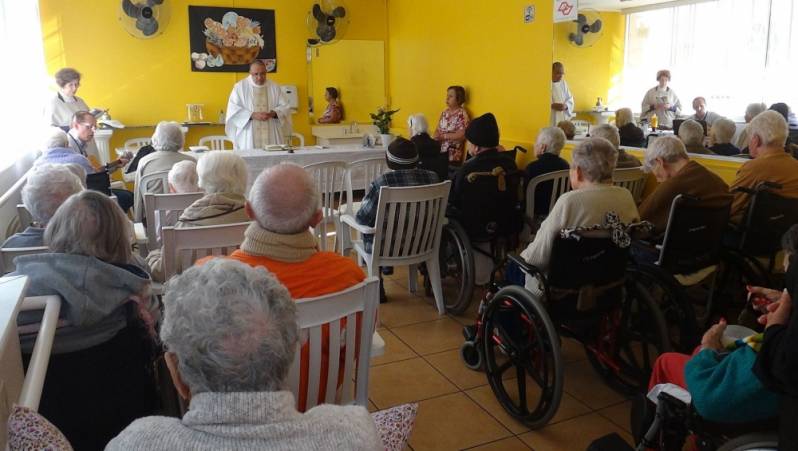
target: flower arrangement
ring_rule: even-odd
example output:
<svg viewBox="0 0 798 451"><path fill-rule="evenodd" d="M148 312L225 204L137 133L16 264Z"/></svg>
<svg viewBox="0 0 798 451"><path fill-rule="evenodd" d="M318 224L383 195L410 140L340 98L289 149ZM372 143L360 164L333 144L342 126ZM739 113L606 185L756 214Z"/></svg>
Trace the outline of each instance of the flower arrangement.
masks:
<svg viewBox="0 0 798 451"><path fill-rule="evenodd" d="M262 36L260 23L239 15L231 10L223 16L221 23L206 17L204 21L205 28L203 32L206 38L206 46L208 54L191 55L198 69L206 67L218 67L224 64L247 64L253 61L265 44Z"/></svg>
<svg viewBox="0 0 798 451"><path fill-rule="evenodd" d="M375 113L371 113L370 116L373 121L372 123L379 129L380 134L388 134L392 116L400 109L392 110L387 110L383 107L379 107Z"/></svg>

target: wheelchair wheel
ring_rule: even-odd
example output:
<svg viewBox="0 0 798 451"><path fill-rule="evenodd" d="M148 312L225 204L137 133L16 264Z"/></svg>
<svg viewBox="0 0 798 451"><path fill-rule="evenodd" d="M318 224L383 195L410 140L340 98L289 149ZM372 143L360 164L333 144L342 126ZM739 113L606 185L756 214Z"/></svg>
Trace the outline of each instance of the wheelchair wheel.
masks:
<svg viewBox="0 0 798 451"><path fill-rule="evenodd" d="M483 345L484 364L490 386L502 407L513 417L533 429L544 427L557 411L563 392L563 366L557 332L542 304L533 298L529 292L518 286L508 286L500 290L491 301L483 316L484 320L481 341Z"/></svg>
<svg viewBox="0 0 798 451"><path fill-rule="evenodd" d="M779 449L777 435L774 433L754 433L741 436L727 442L720 447L717 451L767 451L771 450L775 451Z"/></svg>
<svg viewBox="0 0 798 451"><path fill-rule="evenodd" d="M585 344L588 360L604 380L613 388L625 394L645 393L655 360L661 353L669 351L668 328L657 303L640 283L628 278L625 289L626 295L621 306L602 315L597 331L597 338L595 342Z"/></svg>
<svg viewBox="0 0 798 451"><path fill-rule="evenodd" d="M467 367L472 370L479 371L483 369L483 358L481 349L479 347L477 342L473 341L465 341L460 349L460 356L466 366Z"/></svg>
<svg viewBox="0 0 798 451"><path fill-rule="evenodd" d="M443 227L440 247L441 279L445 308L448 313L456 315L462 314L469 307L474 288L475 263L470 241L464 229L455 221L451 221Z"/></svg>
<svg viewBox="0 0 798 451"><path fill-rule="evenodd" d="M638 282L633 286L634 290L628 290L627 295L633 296L642 291L647 293L653 298L666 322L668 339L670 343L670 349L680 352L690 354L700 341L700 335L697 318L693 308L684 290L673 277L653 265L634 265L627 268L627 279Z"/></svg>

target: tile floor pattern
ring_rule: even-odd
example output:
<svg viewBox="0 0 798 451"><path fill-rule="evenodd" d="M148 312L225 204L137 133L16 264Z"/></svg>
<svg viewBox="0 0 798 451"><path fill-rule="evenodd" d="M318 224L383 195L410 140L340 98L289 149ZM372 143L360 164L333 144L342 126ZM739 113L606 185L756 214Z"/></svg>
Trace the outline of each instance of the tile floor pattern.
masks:
<svg viewBox="0 0 798 451"><path fill-rule="evenodd" d="M385 278L385 287L389 302L380 306L381 325L379 331L386 343L385 354L371 361L369 394L371 411L409 402L419 402L418 418L408 448L416 451L437 450L533 450L537 451L572 450L585 450L591 440L615 431L631 443L632 439L629 429L629 401L606 386L590 366L580 345L572 340L563 340L563 354L566 369L563 399L557 414L545 428L533 432L506 414L492 393L484 374L467 369L459 359L459 348L463 341L461 326L473 322L478 301L474 299L469 310L463 317L438 316L431 298L425 298L421 283L417 294L409 293L406 268L396 268L394 275Z"/></svg>

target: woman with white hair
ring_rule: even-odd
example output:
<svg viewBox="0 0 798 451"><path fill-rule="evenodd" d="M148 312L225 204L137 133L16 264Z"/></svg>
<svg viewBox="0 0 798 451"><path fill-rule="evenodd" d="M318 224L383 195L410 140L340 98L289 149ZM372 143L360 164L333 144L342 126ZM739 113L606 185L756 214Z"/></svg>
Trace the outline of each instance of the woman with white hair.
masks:
<svg viewBox="0 0 798 451"><path fill-rule="evenodd" d="M559 156L567 140L565 134L559 127L547 127L540 130L537 136L534 148L536 160L527 165L525 172L525 186L536 177L557 171L570 169L569 163ZM535 210L534 215L545 216L550 210L550 200L554 182L544 182L538 186L535 192Z"/></svg>
<svg viewBox="0 0 798 451"><path fill-rule="evenodd" d="M179 124L174 122L161 121L156 127L152 140L153 152L138 160L135 178L134 219L140 222L143 216L143 192L166 191L165 187L161 187L158 183L145 187L141 187L141 178L151 173L170 170L174 164L180 161L194 161L192 156L178 152L184 147L184 136Z"/></svg>
<svg viewBox="0 0 798 451"><path fill-rule="evenodd" d="M643 132L634 122L633 113L630 108L621 108L616 111L616 115L615 124L618 129L620 138L620 145L630 147L645 147L645 137Z"/></svg>
<svg viewBox="0 0 798 451"><path fill-rule="evenodd" d="M79 178L63 165L45 164L36 167L28 177L26 183L21 192L22 201L32 218L33 224L21 224L26 227L23 231L10 236L2 245L3 248L37 247L44 245L44 234L45 228L61 204L72 195L83 190L83 186Z"/></svg>
<svg viewBox="0 0 798 451"><path fill-rule="evenodd" d="M701 124L694 120L686 120L680 125L678 132L678 136L684 144L688 153L699 154L714 154L710 150L705 148L703 144L704 140L704 129Z"/></svg>
<svg viewBox="0 0 798 451"><path fill-rule="evenodd" d="M204 450L230 449L249 450L374 450L383 449L375 425L366 409L360 406L321 405L302 413L298 412L293 394L286 390L288 373L294 359L299 335L296 319L296 308L287 289L270 272L228 259L214 259L201 266L195 266L170 280L165 289L165 311L160 336L167 349L166 360L177 392L190 403L188 412L181 418L154 416L137 420L111 441L106 449L110 451L134 449L148 451L181 449Z"/></svg>
<svg viewBox="0 0 798 451"><path fill-rule="evenodd" d="M91 163L88 158L79 153L74 151L69 145L68 135L63 130L53 127L50 132L45 141L42 155L35 161L34 165L49 164L76 164L83 168L86 174L92 174L96 172L95 168Z"/></svg>
<svg viewBox="0 0 798 451"><path fill-rule="evenodd" d="M592 136L606 139L611 142L618 152L618 156L616 168L620 169L641 167L642 164L639 159L632 155L628 154L625 150L621 148L619 129L615 126L611 124L601 124L596 126L592 130Z"/></svg>
<svg viewBox="0 0 798 451"><path fill-rule="evenodd" d="M39 412L59 428L76 449L99 450L134 419L155 413L157 398L152 372L155 346L154 337L159 311L157 302L150 294L151 281L147 273L134 264L130 238L130 222L119 206L107 196L95 191L87 190L71 196L59 208L47 225L44 237L51 253L16 257L16 274L29 276L28 296L59 295L63 303L60 318L64 322L56 331L39 408ZM31 354L38 326L25 327L41 320L39 312L23 312L18 319L21 348L24 355Z"/></svg>
<svg viewBox="0 0 798 451"><path fill-rule="evenodd" d="M248 174L246 164L240 156L228 151L212 151L203 155L197 164L198 186L206 194L193 203L182 212L175 225L178 228L250 222L244 207L246 202L244 194L247 186ZM146 259L151 271L153 279L157 281L163 281L162 249L157 249L150 252Z"/></svg>
<svg viewBox="0 0 798 451"><path fill-rule="evenodd" d="M419 157L418 168L428 170L437 174L440 180L446 180L449 178L448 173L448 158L447 154L440 152L440 143L429 136L428 131L428 123L425 116L421 112L408 117L408 124L410 139L416 147Z"/></svg>
<svg viewBox="0 0 798 451"><path fill-rule="evenodd" d="M729 119L721 117L714 122L710 128L709 133L709 139L710 145L709 150L716 154L726 156L737 155L740 153L740 149L733 145L731 141L736 131L736 126L734 122Z"/></svg>
<svg viewBox="0 0 798 451"><path fill-rule="evenodd" d="M746 108L744 118L746 124L750 123L757 115L767 110L767 104L760 102L759 102L749 104ZM737 135L733 140L733 144L744 153L747 153L749 137L747 124Z"/></svg>
<svg viewBox="0 0 798 451"><path fill-rule="evenodd" d="M607 212L614 212L624 224L628 224L638 220L638 209L628 189L612 185L612 174L616 164L617 152L614 146L604 138L591 138L579 143L573 152L569 175L572 190L560 197L547 217L543 222L534 240L521 254L523 259L544 271L547 271L554 241L562 229L604 224Z"/></svg>

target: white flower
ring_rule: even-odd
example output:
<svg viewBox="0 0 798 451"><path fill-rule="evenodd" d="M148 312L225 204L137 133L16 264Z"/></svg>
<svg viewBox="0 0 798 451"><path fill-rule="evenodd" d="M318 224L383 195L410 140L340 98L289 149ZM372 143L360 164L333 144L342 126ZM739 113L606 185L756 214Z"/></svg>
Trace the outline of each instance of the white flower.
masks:
<svg viewBox="0 0 798 451"><path fill-rule="evenodd" d="M205 68L206 66L206 61L201 59L197 59L194 64L197 69L201 70Z"/></svg>
<svg viewBox="0 0 798 451"><path fill-rule="evenodd" d="M199 54L196 52L192 52L191 54L191 58L193 61L197 61L199 58Z"/></svg>

